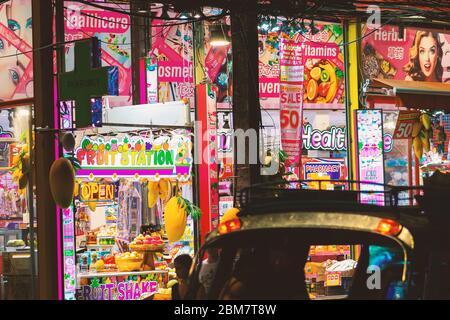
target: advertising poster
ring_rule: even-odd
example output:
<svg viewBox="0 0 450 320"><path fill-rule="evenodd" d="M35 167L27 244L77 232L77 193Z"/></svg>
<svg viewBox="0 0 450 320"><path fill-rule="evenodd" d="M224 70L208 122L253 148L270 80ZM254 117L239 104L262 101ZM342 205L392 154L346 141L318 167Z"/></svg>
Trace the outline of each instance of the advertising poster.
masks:
<svg viewBox="0 0 450 320"><path fill-rule="evenodd" d="M281 138L282 149L286 152L288 157L286 161L287 166L297 166L301 158L302 120L302 106L303 76L304 70L302 52L302 45L301 40L298 36L293 38L287 37L283 37L280 41L280 116Z"/></svg>
<svg viewBox="0 0 450 320"><path fill-rule="evenodd" d="M194 81L193 52L193 39L192 24L186 24L169 26L173 22L156 19L152 21L151 35L152 33L152 50L150 53L152 58L156 58L158 66L158 93L159 91L158 102L162 102L178 101L184 98L188 98L193 106L194 104ZM179 14L169 11L168 13L170 17L174 18ZM155 10L154 13L158 15L161 10Z"/></svg>
<svg viewBox="0 0 450 320"><path fill-rule="evenodd" d="M382 110L362 110L356 110L357 126L358 160L358 166L359 180L363 182L384 184L384 161L383 116ZM384 195L382 192L374 193L365 193L361 194L361 202L366 203L384 205ZM360 191L375 191L379 190L383 191L383 187L364 183L360 185Z"/></svg>
<svg viewBox="0 0 450 320"><path fill-rule="evenodd" d="M2 1L0 5L0 81L0 101L7 101L33 97L33 76L32 53L32 15L31 0L14 0L12 1Z"/></svg>
<svg viewBox="0 0 450 320"><path fill-rule="evenodd" d="M339 45L343 43L343 33L342 26L338 24L332 24L316 23L315 27L319 31L315 34L307 33L301 35L298 32L294 35L302 42L304 73L304 84L303 109L344 109L344 92L345 88L344 79L344 59L343 50ZM280 66L280 39L286 34L277 32L269 32L266 34L259 34L259 71L260 99L262 108L269 109L278 109L280 102L280 84L279 80Z"/></svg>
<svg viewBox="0 0 450 320"><path fill-rule="evenodd" d="M146 58L145 61L146 83L146 103L152 104L153 103L158 103L158 65L156 60L154 59Z"/></svg>
<svg viewBox="0 0 450 320"><path fill-rule="evenodd" d="M276 32L270 32L267 34L259 34L259 94L261 107L265 109L278 109L280 100L280 75L279 52L279 34Z"/></svg>
<svg viewBox="0 0 450 320"><path fill-rule="evenodd" d="M365 25L362 31L362 64L363 74L366 79L388 79L418 81L445 82L450 82L450 33L439 33L430 31L411 28L404 28L403 34L399 34L399 30L398 26L386 25L377 30L372 29Z"/></svg>
<svg viewBox="0 0 450 320"><path fill-rule="evenodd" d="M314 35L310 34L305 35L303 52L305 68L304 99L304 108L308 109L323 108L344 109L344 93L345 89L344 80L344 57L342 49L339 45L343 43L343 33L342 26L338 24L317 24L318 33Z"/></svg>
<svg viewBox="0 0 450 320"><path fill-rule="evenodd" d="M97 8L75 2L66 2L65 17L65 41L70 41L93 37L97 37L100 41L101 45L101 52L102 66L117 66L119 74L119 96L114 96L109 99L110 106L126 106L132 104L131 35L131 20L129 15L118 13ZM70 71L74 69L74 45L66 45L66 71ZM127 10L127 4L122 4L122 10ZM102 6L109 6L107 3Z"/></svg>

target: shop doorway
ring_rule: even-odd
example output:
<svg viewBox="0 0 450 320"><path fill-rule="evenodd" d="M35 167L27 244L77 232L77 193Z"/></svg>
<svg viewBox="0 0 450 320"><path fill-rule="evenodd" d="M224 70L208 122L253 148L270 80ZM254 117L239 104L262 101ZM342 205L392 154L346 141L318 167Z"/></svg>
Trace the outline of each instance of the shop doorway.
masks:
<svg viewBox="0 0 450 320"><path fill-rule="evenodd" d="M35 286L37 274L37 243L35 231L37 226L35 215L33 185L32 147L32 106L27 105L23 106L0 108L0 300L35 299Z"/></svg>

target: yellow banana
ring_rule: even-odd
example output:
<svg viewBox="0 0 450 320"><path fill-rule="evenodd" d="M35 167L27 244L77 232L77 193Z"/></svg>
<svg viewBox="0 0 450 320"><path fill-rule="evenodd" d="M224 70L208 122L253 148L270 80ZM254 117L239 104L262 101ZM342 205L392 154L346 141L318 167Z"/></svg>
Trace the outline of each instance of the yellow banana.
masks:
<svg viewBox="0 0 450 320"><path fill-rule="evenodd" d="M169 195L170 184L169 180L165 179L161 179L159 182L159 196L162 201L168 200L167 199Z"/></svg>
<svg viewBox="0 0 450 320"><path fill-rule="evenodd" d="M153 181L149 181L148 184L148 208L153 208L155 205L156 204L159 193L159 186L158 182Z"/></svg>
<svg viewBox="0 0 450 320"><path fill-rule="evenodd" d="M420 160L423 154L423 147L421 138L418 136L413 139L413 144L414 152L417 158Z"/></svg>
<svg viewBox="0 0 450 320"><path fill-rule="evenodd" d="M429 115L425 113L420 116L420 121L425 129L425 130L429 130L431 127L431 121L429 116L427 116Z"/></svg>
<svg viewBox="0 0 450 320"><path fill-rule="evenodd" d="M430 151L430 143L428 133L428 131L422 131L419 136L422 143L423 149L426 153Z"/></svg>
<svg viewBox="0 0 450 320"><path fill-rule="evenodd" d="M419 121L418 121L413 124L412 133L412 137L414 138L418 136L421 131L422 127L422 123Z"/></svg>
<svg viewBox="0 0 450 320"><path fill-rule="evenodd" d="M74 197L77 197L79 194L80 185L79 182L77 182L75 183L74 192Z"/></svg>

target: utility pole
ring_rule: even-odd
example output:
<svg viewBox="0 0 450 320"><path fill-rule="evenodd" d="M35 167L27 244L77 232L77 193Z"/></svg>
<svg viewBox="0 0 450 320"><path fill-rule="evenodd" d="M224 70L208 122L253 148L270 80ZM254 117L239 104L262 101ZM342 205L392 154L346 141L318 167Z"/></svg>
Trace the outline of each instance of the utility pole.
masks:
<svg viewBox="0 0 450 320"><path fill-rule="evenodd" d="M57 231L59 227L56 222L56 207L50 192L49 177L50 167L55 158L55 143L53 130L35 133L35 158L36 186L37 229L38 249L38 299L58 299L58 254ZM54 128L54 87L53 64L53 13L52 0L32 0L33 32L33 41L34 101L35 115L34 124L36 128Z"/></svg>
<svg viewBox="0 0 450 320"><path fill-rule="evenodd" d="M233 80L233 129L255 130L257 134L257 164L249 164L251 147L247 138L245 144L246 164L237 164L237 152L243 152L234 148L235 170L235 190L238 191L260 181L260 168L259 161L261 116L259 100L258 69L258 36L257 23L256 2L251 1L247 1L243 8L237 9L231 11L232 51L233 70L232 74ZM234 145L237 145L235 140Z"/></svg>

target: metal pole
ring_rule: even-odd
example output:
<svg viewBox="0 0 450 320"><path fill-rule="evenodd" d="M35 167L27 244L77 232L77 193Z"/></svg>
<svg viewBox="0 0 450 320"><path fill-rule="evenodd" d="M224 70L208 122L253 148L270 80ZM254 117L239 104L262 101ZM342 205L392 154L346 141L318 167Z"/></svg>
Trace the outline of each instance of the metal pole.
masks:
<svg viewBox="0 0 450 320"><path fill-rule="evenodd" d="M33 168L35 167L33 164L33 159L34 155L33 150L33 128L32 130L33 122L33 109L32 105L29 106L28 125L28 133L29 137L28 142L30 169L28 181L28 199L29 221L30 246L31 268L31 299L34 300L36 296L36 287L35 282L36 276L36 265L35 246L34 242L35 236L34 222L35 218L34 205L35 205L34 198L34 191Z"/></svg>
<svg viewBox="0 0 450 320"><path fill-rule="evenodd" d="M194 175L192 179L193 197L194 202L198 207L200 204L200 198L198 193L197 188L199 181L198 177L199 173L199 166L195 158L197 154L196 149L197 148L193 148L193 169ZM200 248L201 244L200 229L200 222L198 219L194 221L194 252L198 252ZM195 42L198 23L193 23L192 31L193 37L193 43L192 45L194 53L193 58L193 65L195 70L197 63L197 56L196 40ZM197 98L195 93L194 98L194 109L195 119L198 119L196 104ZM195 134L196 130L193 130L194 135L192 141L194 146L196 142ZM197 81L201 79L197 79L196 72L194 72L194 83L197 84ZM200 28L202 25L200 22Z"/></svg>

